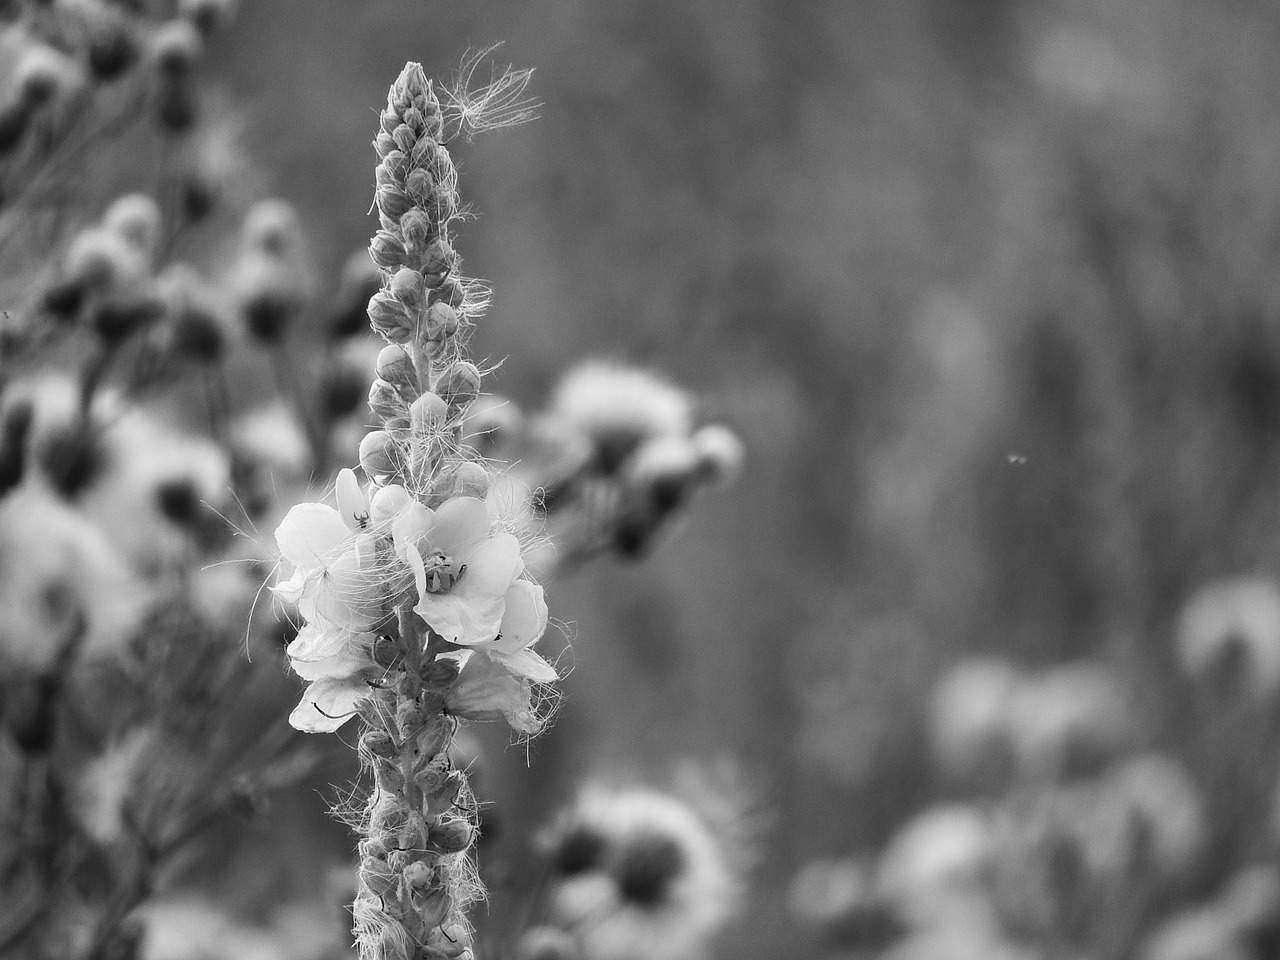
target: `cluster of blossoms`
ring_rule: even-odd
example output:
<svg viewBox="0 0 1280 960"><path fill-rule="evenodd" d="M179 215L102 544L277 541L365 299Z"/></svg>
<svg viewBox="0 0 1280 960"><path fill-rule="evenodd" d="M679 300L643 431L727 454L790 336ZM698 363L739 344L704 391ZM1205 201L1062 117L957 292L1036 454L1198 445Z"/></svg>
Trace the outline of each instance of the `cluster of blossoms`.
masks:
<svg viewBox="0 0 1280 960"><path fill-rule="evenodd" d="M520 538L488 503L489 469L460 439L462 419L479 392L481 371L462 357L464 335L485 303L481 286L461 279L447 231L458 210L455 170L444 141L446 114L419 65L409 63L391 88L375 145L379 157L376 200L381 226L370 248L383 282L367 308L373 328L389 342L379 355L368 404L382 425L361 440L359 458L366 485L348 468L336 477L336 508L311 502L293 507L275 535L292 575L274 588L278 598L296 606L305 623L287 649L291 665L310 684L290 720L306 732L332 732L357 714L362 720L359 754L374 774L375 785L360 823L360 884L354 909L357 938L363 957L410 959L467 955L470 937L464 909L479 892L466 852L475 838L474 807L465 776L452 762L450 749L458 719L503 719L523 734L536 733L535 685L555 681L557 672L531 648L546 630L548 615L542 588L525 577Z"/></svg>

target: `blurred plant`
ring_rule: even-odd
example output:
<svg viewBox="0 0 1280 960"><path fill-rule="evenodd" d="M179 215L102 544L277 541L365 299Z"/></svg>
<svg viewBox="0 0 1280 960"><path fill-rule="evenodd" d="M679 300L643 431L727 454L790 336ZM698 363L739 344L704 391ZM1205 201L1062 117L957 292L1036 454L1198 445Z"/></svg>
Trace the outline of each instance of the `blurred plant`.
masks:
<svg viewBox="0 0 1280 960"><path fill-rule="evenodd" d="M539 906L543 919L523 933L518 954L527 960L685 960L706 955L713 937L736 911L744 880L741 861L726 845L727 835L718 835L690 805L675 796L644 788L618 789L598 785L585 788L540 838L541 853L547 865L547 884Z"/></svg>
<svg viewBox="0 0 1280 960"><path fill-rule="evenodd" d="M677 522L700 487L722 488L734 482L743 464L743 445L727 427L713 424L694 429L692 396L642 368L604 361L587 361L563 375L546 412L526 416L509 400L491 395L476 406L466 424L466 436L487 458L509 464L509 474L532 490L532 506L546 520L555 555L543 559L544 573L565 573L606 553L634 559L649 552L661 534Z"/></svg>

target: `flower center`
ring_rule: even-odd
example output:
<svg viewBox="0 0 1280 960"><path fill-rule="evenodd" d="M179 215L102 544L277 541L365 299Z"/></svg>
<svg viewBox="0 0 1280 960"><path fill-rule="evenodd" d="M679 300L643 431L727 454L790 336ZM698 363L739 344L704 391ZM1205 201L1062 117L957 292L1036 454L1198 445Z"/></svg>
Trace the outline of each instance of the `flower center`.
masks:
<svg viewBox="0 0 1280 960"><path fill-rule="evenodd" d="M423 559L426 570L426 588L428 593L435 594L442 594L447 592L461 579L467 568L466 564L456 564L454 559L437 550Z"/></svg>

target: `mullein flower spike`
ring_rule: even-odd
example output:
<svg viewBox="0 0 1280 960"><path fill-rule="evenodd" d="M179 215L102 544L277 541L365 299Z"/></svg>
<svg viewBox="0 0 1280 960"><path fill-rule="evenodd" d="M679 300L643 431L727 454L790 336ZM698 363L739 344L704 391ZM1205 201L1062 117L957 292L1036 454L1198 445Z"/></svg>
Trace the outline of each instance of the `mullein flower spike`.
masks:
<svg viewBox="0 0 1280 960"><path fill-rule="evenodd" d="M293 670L309 684L290 721L298 730L329 733L360 717L359 754L376 784L358 826L362 834L354 929L363 960L421 960L470 956L470 931L464 909L482 893L467 853L476 838L475 808L465 776L452 762L451 749L458 719L503 719L526 736L540 729L534 686L556 681L556 669L533 650L549 621L542 588L524 576L523 546L511 521L497 519L488 502L489 470L461 440L461 424L480 390L482 372L462 356L462 338L487 299L478 285L456 278L459 261L447 237L457 207L456 174L441 138L447 116L420 66L409 63L390 90L377 139L376 201L381 227L369 247L380 287L369 303L369 322L389 343L378 356L368 404L380 424L359 445L366 486L348 469L338 473L335 506L308 502L292 508L275 534L290 575L273 588L278 599L296 607L304 623L287 650ZM264 234L256 244L272 254Z"/></svg>

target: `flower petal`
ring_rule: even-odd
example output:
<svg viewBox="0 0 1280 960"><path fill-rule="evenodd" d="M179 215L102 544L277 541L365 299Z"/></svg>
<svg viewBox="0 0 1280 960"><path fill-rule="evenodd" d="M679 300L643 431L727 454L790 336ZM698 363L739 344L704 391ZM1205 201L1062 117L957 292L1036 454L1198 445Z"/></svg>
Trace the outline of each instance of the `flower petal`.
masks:
<svg viewBox="0 0 1280 960"><path fill-rule="evenodd" d="M355 715L358 702L369 695L369 688L363 681L323 679L310 683L302 699L289 716L289 722L296 729L309 733L334 732Z"/></svg>
<svg viewBox="0 0 1280 960"><path fill-rule="evenodd" d="M508 669L513 675L526 678L534 682L553 683L560 678L554 667L538 654L528 649L521 649L511 654L496 650L487 651L488 655L496 662Z"/></svg>
<svg viewBox="0 0 1280 960"><path fill-rule="evenodd" d="M350 534L338 511L324 504L314 503L301 503L291 508L275 532L276 541L284 558L305 571L323 566L326 557L336 550Z"/></svg>
<svg viewBox="0 0 1280 960"><path fill-rule="evenodd" d="M548 611L542 587L526 580L516 579L504 594L505 608L500 627L500 636L493 645L493 650L512 653L534 644L544 633L548 622Z"/></svg>
<svg viewBox="0 0 1280 960"><path fill-rule="evenodd" d="M410 546L414 546L434 527L436 516L434 512L418 501L413 501L406 504L395 517L392 524L392 536L397 555L403 560L407 560L407 551Z"/></svg>
<svg viewBox="0 0 1280 960"><path fill-rule="evenodd" d="M474 655L464 667L455 683L446 694L446 708L451 714L466 719L487 720L503 718L514 728L525 733L537 732L538 723L532 709L529 682L513 676L487 657Z"/></svg>
<svg viewBox="0 0 1280 960"><path fill-rule="evenodd" d="M335 494L339 513L345 525L352 531L360 531L368 525L370 510L369 505L353 470L344 467L337 475Z"/></svg>
<svg viewBox="0 0 1280 960"><path fill-rule="evenodd" d="M464 555L475 543L488 535L492 522L484 501L471 497L457 497L440 505L436 512L436 522L431 532L431 547L451 556Z"/></svg>
<svg viewBox="0 0 1280 960"><path fill-rule="evenodd" d="M462 591L461 582L448 593L442 594L420 593L420 601L413 609L435 632L448 641L464 645L473 645L492 640L498 634L504 610L502 595L476 593L469 595Z"/></svg>
<svg viewBox="0 0 1280 960"><path fill-rule="evenodd" d="M482 541L461 558L467 565L467 569L455 589L463 588L468 595L488 594L502 597L523 569L519 542L512 534L499 533Z"/></svg>

